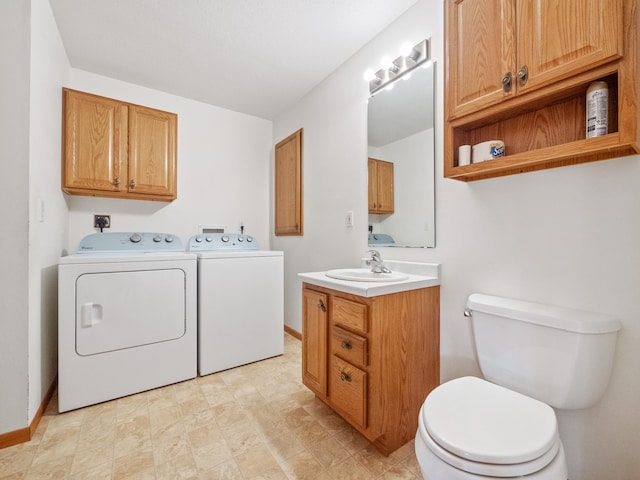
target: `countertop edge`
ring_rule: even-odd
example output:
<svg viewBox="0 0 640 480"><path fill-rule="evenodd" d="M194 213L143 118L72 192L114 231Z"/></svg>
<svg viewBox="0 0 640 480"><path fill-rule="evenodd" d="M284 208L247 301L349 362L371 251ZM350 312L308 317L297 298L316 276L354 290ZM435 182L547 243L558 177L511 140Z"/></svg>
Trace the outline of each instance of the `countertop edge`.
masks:
<svg viewBox="0 0 640 480"><path fill-rule="evenodd" d="M436 277L430 277L411 274L407 274L409 279L397 282L367 282L340 280L332 278L326 276L324 271L319 272L314 272L298 273L298 277L304 282L314 285L339 291L365 297L371 297L436 286L440 286L440 280Z"/></svg>

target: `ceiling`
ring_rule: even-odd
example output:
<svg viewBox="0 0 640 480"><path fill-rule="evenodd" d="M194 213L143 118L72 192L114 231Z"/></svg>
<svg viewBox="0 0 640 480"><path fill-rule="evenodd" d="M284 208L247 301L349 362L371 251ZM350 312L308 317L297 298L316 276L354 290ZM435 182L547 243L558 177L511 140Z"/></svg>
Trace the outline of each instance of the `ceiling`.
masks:
<svg viewBox="0 0 640 480"><path fill-rule="evenodd" d="M72 67L270 120L295 103L418 0L49 0L70 62Z"/></svg>

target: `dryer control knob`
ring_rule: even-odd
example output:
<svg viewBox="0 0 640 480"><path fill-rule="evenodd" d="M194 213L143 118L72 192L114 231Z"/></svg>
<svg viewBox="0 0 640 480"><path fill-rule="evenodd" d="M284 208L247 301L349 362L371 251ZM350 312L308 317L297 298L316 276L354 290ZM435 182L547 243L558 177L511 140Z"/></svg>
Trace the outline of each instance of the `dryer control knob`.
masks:
<svg viewBox="0 0 640 480"><path fill-rule="evenodd" d="M226 243L229 242L229 237L226 235L225 235L221 237L222 242Z"/></svg>
<svg viewBox="0 0 640 480"><path fill-rule="evenodd" d="M174 241L174 240L173 236L168 235L167 237L166 235L165 242L170 243Z"/></svg>
<svg viewBox="0 0 640 480"><path fill-rule="evenodd" d="M238 241L239 242L243 242L244 240L244 238L241 234L240 237L239 235L237 239Z"/></svg>
<svg viewBox="0 0 640 480"><path fill-rule="evenodd" d="M159 235L157 235L153 237L153 241L156 243L160 242L162 239L163 238Z"/></svg>
<svg viewBox="0 0 640 480"><path fill-rule="evenodd" d="M247 242L251 242L253 241L253 237L249 236L246 237Z"/></svg>
<svg viewBox="0 0 640 480"><path fill-rule="evenodd" d="M137 233L133 233L129 238L129 240L133 243L139 243L142 239L141 235Z"/></svg>
<svg viewBox="0 0 640 480"><path fill-rule="evenodd" d="M195 239L195 241L199 243L202 242L202 237L200 236L196 236Z"/></svg>
<svg viewBox="0 0 640 480"><path fill-rule="evenodd" d="M209 243L213 241L213 238L210 236L208 236L205 238L206 242L210 242Z"/></svg>

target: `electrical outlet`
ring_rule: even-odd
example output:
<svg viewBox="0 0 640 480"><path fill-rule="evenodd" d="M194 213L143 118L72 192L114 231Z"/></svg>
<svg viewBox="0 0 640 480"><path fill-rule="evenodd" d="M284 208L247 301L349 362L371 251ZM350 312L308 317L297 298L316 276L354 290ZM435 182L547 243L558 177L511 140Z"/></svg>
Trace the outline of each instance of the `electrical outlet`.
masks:
<svg viewBox="0 0 640 480"><path fill-rule="evenodd" d="M94 215L94 228L100 228L101 230L104 228L110 228L111 225L110 220L110 215Z"/></svg>

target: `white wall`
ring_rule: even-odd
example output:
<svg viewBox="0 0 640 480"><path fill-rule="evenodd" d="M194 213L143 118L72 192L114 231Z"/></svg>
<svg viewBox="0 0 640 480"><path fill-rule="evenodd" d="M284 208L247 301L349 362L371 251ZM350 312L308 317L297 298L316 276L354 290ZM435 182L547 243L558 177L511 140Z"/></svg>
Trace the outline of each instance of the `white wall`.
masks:
<svg viewBox="0 0 640 480"><path fill-rule="evenodd" d="M0 176L0 188L3 200L0 204L0 247L0 335L0 433L25 427L27 423L28 379L28 258L29 156L29 121L30 1L0 2L0 63L3 73L0 78L0 156L4 173Z"/></svg>
<svg viewBox="0 0 640 480"><path fill-rule="evenodd" d="M255 236L262 248L269 248L269 185L272 126L270 121L235 112L79 70L73 69L67 87L171 112L178 114L178 198L171 203L76 196L66 196L70 210L68 247L69 253L75 253L79 242L85 235L97 232L93 227L93 214L111 214L112 231L154 231L172 233L179 236L186 243L189 237L198 232L198 226L224 226L230 231L237 232L242 221L245 226L245 232Z"/></svg>
<svg viewBox="0 0 640 480"><path fill-rule="evenodd" d="M467 296L474 291L615 314L623 321L611 383L602 401L590 410L557 412L572 479L636 479L640 468L640 436L640 377L636 372L640 359L640 322L636 321L640 266L640 157L632 157L468 183L443 178L442 146L443 112L443 21L442 2L421 1L365 47L294 107L278 116L274 123L274 142L302 126L305 130L304 163L305 233L304 237L276 237L273 246L286 251L286 322L297 331L301 326L300 285L295 279L295 273L355 265L366 246L366 107L367 87L361 76L366 68L375 66L383 55L393 56L405 39L413 43L432 36L432 54L437 58L436 147L436 249L383 249L383 257L442 263L441 310L441 381L467 374L479 374L469 322L462 314ZM352 231L343 227L344 211L354 209L356 226Z"/></svg>
<svg viewBox="0 0 640 480"><path fill-rule="evenodd" d="M67 206L60 188L61 116L62 97L61 88L68 75L70 67L48 0L32 0L31 23L31 71L29 116L30 121L29 136L30 155L29 170L29 404L28 419L32 420L47 390L52 384L57 372L57 263L66 243L67 221Z"/></svg>

